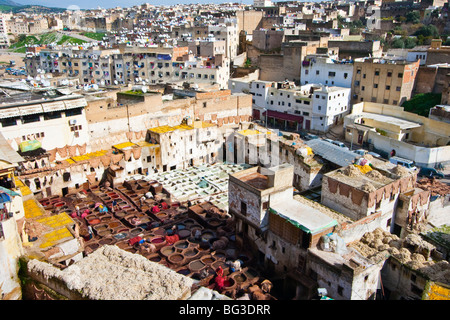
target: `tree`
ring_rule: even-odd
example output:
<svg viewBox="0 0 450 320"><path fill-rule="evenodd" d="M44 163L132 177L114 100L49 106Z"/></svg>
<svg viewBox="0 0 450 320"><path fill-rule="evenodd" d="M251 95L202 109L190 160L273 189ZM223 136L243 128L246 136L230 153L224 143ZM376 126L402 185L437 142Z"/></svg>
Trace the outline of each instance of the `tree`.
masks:
<svg viewBox="0 0 450 320"><path fill-rule="evenodd" d="M416 24L420 22L420 13L416 11L411 11L413 12L408 12L406 15L406 21L407 23L411 23Z"/></svg>
<svg viewBox="0 0 450 320"><path fill-rule="evenodd" d="M439 36L439 32L435 25L423 25L416 31L414 35L418 36L422 35L424 37L429 37L438 38Z"/></svg>

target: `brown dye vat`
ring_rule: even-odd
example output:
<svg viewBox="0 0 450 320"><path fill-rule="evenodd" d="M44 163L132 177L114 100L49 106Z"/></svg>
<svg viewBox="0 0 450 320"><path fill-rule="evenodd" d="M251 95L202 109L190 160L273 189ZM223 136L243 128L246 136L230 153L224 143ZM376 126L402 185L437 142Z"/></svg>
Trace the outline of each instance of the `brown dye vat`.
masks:
<svg viewBox="0 0 450 320"><path fill-rule="evenodd" d="M108 228L108 225L104 224L99 224L97 225L96 225L92 228L96 231L100 231L104 230Z"/></svg>
<svg viewBox="0 0 450 320"><path fill-rule="evenodd" d="M207 220L208 225L213 228L217 228L219 226L223 224L223 220L222 222L221 220L214 218Z"/></svg>
<svg viewBox="0 0 450 320"><path fill-rule="evenodd" d="M183 251L184 256L187 257L191 258L196 256L200 253L199 252L196 248L188 248Z"/></svg>
<svg viewBox="0 0 450 320"><path fill-rule="evenodd" d="M175 242L174 247L175 245L175 248L182 250L188 248L189 244L188 241L184 240L180 240L180 241Z"/></svg>
<svg viewBox="0 0 450 320"><path fill-rule="evenodd" d="M100 240L97 242L101 245L109 245L113 243L115 241L111 238L105 238Z"/></svg>
<svg viewBox="0 0 450 320"><path fill-rule="evenodd" d="M89 250L87 251L91 250L91 252L92 252L99 248L101 246L97 243L94 243L87 245L85 249L85 250Z"/></svg>
<svg viewBox="0 0 450 320"><path fill-rule="evenodd" d="M202 236L201 236L204 241L208 241L212 238L215 238L215 234L212 231L206 230L202 232Z"/></svg>
<svg viewBox="0 0 450 320"><path fill-rule="evenodd" d="M117 228L121 226L121 223L116 221L114 221L108 224L109 229L110 228L113 229Z"/></svg>
<svg viewBox="0 0 450 320"><path fill-rule="evenodd" d="M111 221L112 219L112 217L108 215L107 216L103 215L100 219L101 221L106 223Z"/></svg>
<svg viewBox="0 0 450 320"><path fill-rule="evenodd" d="M104 229L100 231L97 232L98 236L103 237L110 235L112 232L112 230L108 228L109 229Z"/></svg>
<svg viewBox="0 0 450 320"><path fill-rule="evenodd" d="M184 263L185 259L185 258L182 253L172 253L172 254L168 256L167 260L171 263L175 265L182 265Z"/></svg>
<svg viewBox="0 0 450 320"><path fill-rule="evenodd" d="M121 242L117 242L115 245L120 248L123 249L129 248L130 247L127 241L119 241Z"/></svg>
<svg viewBox="0 0 450 320"><path fill-rule="evenodd" d="M247 281L247 279L246 275L240 272L241 273L238 273L232 276L232 278L238 285L242 284Z"/></svg>
<svg viewBox="0 0 450 320"><path fill-rule="evenodd" d="M160 262L163 260L159 254L155 253L148 255L148 259L153 262L159 263Z"/></svg>
<svg viewBox="0 0 450 320"><path fill-rule="evenodd" d="M188 268L193 272L198 272L202 270L206 265L200 260L196 259L198 260L194 260L189 263Z"/></svg>
<svg viewBox="0 0 450 320"><path fill-rule="evenodd" d="M217 260L224 260L222 261L226 260L226 255L225 251L219 250L216 251L212 253L213 257Z"/></svg>
<svg viewBox="0 0 450 320"><path fill-rule="evenodd" d="M138 228L131 229L129 232L130 232L130 236L132 237L136 236L140 234L144 231L143 229L138 227Z"/></svg>
<svg viewBox="0 0 450 320"><path fill-rule="evenodd" d="M228 266L225 261L221 260L219 260L212 263L211 266L214 270L217 270L217 268L222 267L222 268L224 271L224 275L227 275L229 272Z"/></svg>
<svg viewBox="0 0 450 320"><path fill-rule="evenodd" d="M160 253L164 256L167 257L172 254L175 253L175 248L171 245L167 245L169 246L165 246L160 249Z"/></svg>
<svg viewBox="0 0 450 320"><path fill-rule="evenodd" d="M210 255L205 255L207 256L204 256L200 259L203 263L207 265L211 265L214 261L215 262L214 258Z"/></svg>

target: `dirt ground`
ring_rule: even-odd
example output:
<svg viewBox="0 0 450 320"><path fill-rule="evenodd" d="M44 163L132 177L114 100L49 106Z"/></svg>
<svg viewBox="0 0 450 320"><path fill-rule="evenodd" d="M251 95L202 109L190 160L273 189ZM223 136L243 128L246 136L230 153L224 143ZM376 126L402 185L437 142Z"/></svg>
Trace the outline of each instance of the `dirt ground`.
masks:
<svg viewBox="0 0 450 320"><path fill-rule="evenodd" d="M9 64L10 60L14 60L16 64L13 68L18 69L25 66L23 59L26 56L22 53L7 52L6 50L0 50L0 65L7 67L9 67ZM5 69L0 69L0 77L1 77L5 79L18 79L27 78L23 76L16 76L10 75L5 73Z"/></svg>

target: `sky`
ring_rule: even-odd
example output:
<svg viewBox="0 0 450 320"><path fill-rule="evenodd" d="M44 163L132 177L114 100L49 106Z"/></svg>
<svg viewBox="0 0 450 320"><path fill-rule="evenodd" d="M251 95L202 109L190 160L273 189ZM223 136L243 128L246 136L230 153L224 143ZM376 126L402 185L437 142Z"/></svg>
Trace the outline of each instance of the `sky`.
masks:
<svg viewBox="0 0 450 320"><path fill-rule="evenodd" d="M145 3L157 5L174 5L178 4L201 3L218 3L231 2L231 0L161 0L157 1L147 0L14 0L18 3L23 5L36 4L51 7L67 8L70 6L76 5L82 9L89 9L96 8L99 6L103 8L111 8L119 6L122 7L131 7L135 5L139 5ZM253 0L242 0L242 3L247 4L253 3Z"/></svg>

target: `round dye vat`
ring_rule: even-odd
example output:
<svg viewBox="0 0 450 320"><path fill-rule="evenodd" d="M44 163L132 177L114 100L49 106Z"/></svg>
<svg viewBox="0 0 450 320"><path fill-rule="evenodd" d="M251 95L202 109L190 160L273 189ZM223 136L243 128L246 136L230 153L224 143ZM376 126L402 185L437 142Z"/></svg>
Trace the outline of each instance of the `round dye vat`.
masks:
<svg viewBox="0 0 450 320"><path fill-rule="evenodd" d="M54 206L59 208L60 207L64 206L66 203L62 201L63 202L56 202L54 205Z"/></svg>
<svg viewBox="0 0 450 320"><path fill-rule="evenodd" d="M160 256L156 255L149 258L149 260L153 262L160 262L162 258Z"/></svg>
<svg viewBox="0 0 450 320"><path fill-rule="evenodd" d="M193 260L195 261L190 262L188 266L191 271L196 272L200 271L202 269L206 266L202 261L198 260Z"/></svg>
<svg viewBox="0 0 450 320"><path fill-rule="evenodd" d="M201 260L204 263L209 265L210 264L214 262L215 260L210 256L204 256L206 257L202 257Z"/></svg>
<svg viewBox="0 0 450 320"><path fill-rule="evenodd" d="M186 249L189 245L190 244L186 241L179 241L175 243L175 247L179 249Z"/></svg>
<svg viewBox="0 0 450 320"><path fill-rule="evenodd" d="M178 234L180 238L180 239L184 239L190 236L191 232L190 230L182 229L184 230L180 230L178 233Z"/></svg>
<svg viewBox="0 0 450 320"><path fill-rule="evenodd" d="M112 222L108 224L109 228L112 228L113 229L118 227L122 225L118 222Z"/></svg>
<svg viewBox="0 0 450 320"><path fill-rule="evenodd" d="M167 257L175 252L175 248L174 247L170 245L171 246L166 246L160 249L161 254Z"/></svg>
<svg viewBox="0 0 450 320"><path fill-rule="evenodd" d="M245 282L247 280L247 276L246 278L245 274L240 273L233 276L233 278L236 282L237 283L239 284Z"/></svg>
<svg viewBox="0 0 450 320"><path fill-rule="evenodd" d="M102 221L98 218L95 218L90 220L87 222L91 225L95 225L100 223Z"/></svg>
<svg viewBox="0 0 450 320"><path fill-rule="evenodd" d="M189 248L191 249L188 249L184 251L184 255L187 257L192 257L198 254L199 251L198 250L194 248Z"/></svg>
<svg viewBox="0 0 450 320"><path fill-rule="evenodd" d="M184 256L182 254L178 253L174 253L169 256L168 257L169 262L177 264L182 262L184 260Z"/></svg>
<svg viewBox="0 0 450 320"><path fill-rule="evenodd" d="M159 244L164 242L164 238L160 237L158 237L151 240L151 242L155 244Z"/></svg>
<svg viewBox="0 0 450 320"><path fill-rule="evenodd" d="M192 272L187 268L184 268L179 270L176 272L186 276Z"/></svg>

